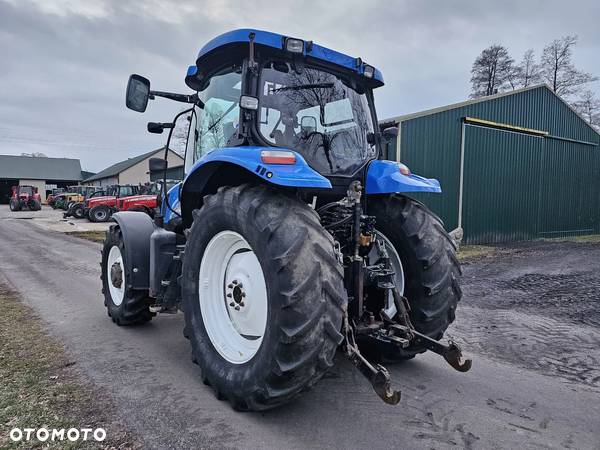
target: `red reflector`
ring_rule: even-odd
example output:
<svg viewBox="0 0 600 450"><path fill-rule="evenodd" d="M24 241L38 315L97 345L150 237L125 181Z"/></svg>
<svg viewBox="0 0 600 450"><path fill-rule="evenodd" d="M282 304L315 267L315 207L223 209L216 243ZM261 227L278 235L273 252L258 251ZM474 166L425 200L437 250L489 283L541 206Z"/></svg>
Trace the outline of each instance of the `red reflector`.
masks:
<svg viewBox="0 0 600 450"><path fill-rule="evenodd" d="M261 151L261 159L263 163L268 164L275 164L292 165L296 163L296 158L294 152L280 151Z"/></svg>
<svg viewBox="0 0 600 450"><path fill-rule="evenodd" d="M399 163L399 170L401 174L407 176L411 175L410 169L405 165L401 163Z"/></svg>

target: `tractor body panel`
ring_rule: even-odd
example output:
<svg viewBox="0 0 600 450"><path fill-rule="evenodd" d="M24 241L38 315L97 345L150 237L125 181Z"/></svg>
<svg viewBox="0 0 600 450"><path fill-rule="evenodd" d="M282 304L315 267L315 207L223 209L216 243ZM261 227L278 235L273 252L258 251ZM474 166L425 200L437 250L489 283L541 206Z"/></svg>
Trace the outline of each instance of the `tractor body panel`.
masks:
<svg viewBox="0 0 600 450"><path fill-rule="evenodd" d="M121 198L117 203L117 208L121 211L126 211L132 208L138 207L142 207L154 210L157 206L157 195L146 194L148 195L139 195L128 197Z"/></svg>
<svg viewBox="0 0 600 450"><path fill-rule="evenodd" d="M261 152L275 149L271 147L244 146L242 147L226 147L212 151L197 161L183 181L183 191L186 192L186 183L197 171L202 171L204 167L211 163L230 163L241 167L270 183L282 186L304 188L332 188L329 180L311 168L300 154L292 150L280 148L276 150L293 152L296 159L295 164L265 164L261 159Z"/></svg>
<svg viewBox="0 0 600 450"><path fill-rule="evenodd" d="M181 213L180 196L180 192L182 184L181 182L171 188L168 192L168 207L165 199L164 198L161 206L161 210L163 214L165 223L169 223L173 219L177 216L175 215Z"/></svg>
<svg viewBox="0 0 600 450"><path fill-rule="evenodd" d="M425 178L411 173L406 175L400 172L400 167L397 162L382 160L376 160L371 162L367 171L365 191L366 195L373 194L402 193L419 192L424 192L441 193L441 188L438 180Z"/></svg>

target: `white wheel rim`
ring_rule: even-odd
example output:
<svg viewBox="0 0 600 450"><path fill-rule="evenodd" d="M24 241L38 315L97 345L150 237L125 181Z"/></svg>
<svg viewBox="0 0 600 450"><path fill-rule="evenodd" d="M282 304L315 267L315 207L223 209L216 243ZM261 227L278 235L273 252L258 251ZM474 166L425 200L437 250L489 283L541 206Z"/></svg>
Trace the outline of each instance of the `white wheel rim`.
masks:
<svg viewBox="0 0 600 450"><path fill-rule="evenodd" d="M402 263L400 257L389 239L379 231L376 231L377 235L377 238L382 240L389 257L391 266L395 273L395 283L400 294L403 295L405 287L405 278ZM375 244L369 253L369 264L375 264L379 258L379 254Z"/></svg>
<svg viewBox="0 0 600 450"><path fill-rule="evenodd" d="M227 230L219 233L212 238L207 246L202 259L199 274L199 302L202 319L209 338L217 352L227 361L234 364L242 364L251 360L259 350L265 333L268 313L268 298L265 279L259 260L246 240L238 233Z"/></svg>
<svg viewBox="0 0 600 450"><path fill-rule="evenodd" d="M106 268L106 278L108 281L110 295L115 306L120 306L124 298L124 294L126 283L126 278L123 259L119 246L113 246L109 252ZM120 286L115 286L111 274L112 267L116 264L120 265L122 280Z"/></svg>

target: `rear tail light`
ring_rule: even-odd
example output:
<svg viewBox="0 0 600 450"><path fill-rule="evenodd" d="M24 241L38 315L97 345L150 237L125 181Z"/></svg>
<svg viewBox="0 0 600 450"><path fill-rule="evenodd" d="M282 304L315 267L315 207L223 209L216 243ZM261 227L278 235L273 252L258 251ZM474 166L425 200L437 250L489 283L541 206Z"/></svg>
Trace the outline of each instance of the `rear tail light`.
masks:
<svg viewBox="0 0 600 450"><path fill-rule="evenodd" d="M292 165L296 163L296 157L294 153L289 151L261 151L261 159L264 164L273 164Z"/></svg>
<svg viewBox="0 0 600 450"><path fill-rule="evenodd" d="M403 175L407 176L411 175L411 171L410 170L407 166L401 163L398 163L400 173Z"/></svg>

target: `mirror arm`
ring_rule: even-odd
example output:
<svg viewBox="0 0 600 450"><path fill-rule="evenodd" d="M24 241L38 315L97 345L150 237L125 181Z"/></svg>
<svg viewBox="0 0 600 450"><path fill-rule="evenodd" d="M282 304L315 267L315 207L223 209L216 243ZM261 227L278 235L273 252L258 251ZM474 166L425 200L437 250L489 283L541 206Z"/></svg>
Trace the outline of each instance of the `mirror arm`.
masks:
<svg viewBox="0 0 600 450"><path fill-rule="evenodd" d="M204 104L198 97L197 93L190 95L181 94L159 91L149 91L149 99L153 99L156 97L161 97L184 103L194 104L200 108L204 108Z"/></svg>

